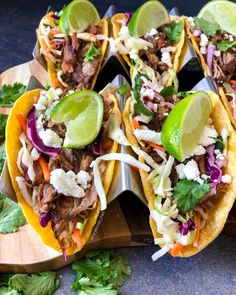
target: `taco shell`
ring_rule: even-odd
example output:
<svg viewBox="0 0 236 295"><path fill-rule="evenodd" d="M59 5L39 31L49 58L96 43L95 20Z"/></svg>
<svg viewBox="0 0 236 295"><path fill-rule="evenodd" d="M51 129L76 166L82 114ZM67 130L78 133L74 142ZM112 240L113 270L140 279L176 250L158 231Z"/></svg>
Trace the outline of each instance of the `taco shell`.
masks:
<svg viewBox="0 0 236 295"><path fill-rule="evenodd" d="M54 237L54 234L49 223L44 229L39 222L39 216L35 214L32 208L27 203L22 195L20 190L16 181L16 176L22 176L16 164L19 151L21 147L21 143L19 137L22 132L21 128L15 116L20 113L25 117L32 106L39 98L41 89L36 89L23 94L16 102L10 113L7 123L6 130L6 151L9 171L13 187L16 193L18 202L28 222L39 235L44 243L55 250L61 252L61 249L57 241ZM98 197L97 206L91 211L83 230L81 238L84 246L89 239L100 213L100 202ZM109 161L107 167L105 174L104 189L107 194L112 179L115 165L115 161ZM109 99L114 102L113 112L117 113L117 115L120 119L121 124L121 117L116 97L110 94ZM72 255L80 250L76 244L72 240L72 246L66 250L67 255ZM110 152L117 152L118 144L114 142Z"/></svg>
<svg viewBox="0 0 236 295"><path fill-rule="evenodd" d="M224 172L232 176L232 182L227 185L227 191L222 195L213 200L214 208L208 212L208 216L209 218L203 229L201 229L198 245L198 247L193 247L192 245L186 246L183 252L178 256L187 257L194 255L199 252L214 240L219 235L223 228L229 213L233 205L236 195L236 154L235 150L236 142L236 135L235 131L232 127L229 117L219 97L214 92L208 92L212 102L213 107L211 116L213 120L215 128L219 133L223 128L227 128L229 135L227 146L227 156L228 162ZM138 143L133 134L133 130L130 119L131 98L129 98L125 106L123 116L127 137L130 142L138 147ZM147 172L140 170L140 173L145 195L148 202L149 210L153 210L155 197L152 186L147 180L148 176ZM150 217L150 224L154 238L160 238L161 236L158 232L155 221ZM144 158L139 158L140 161L144 162Z"/></svg>

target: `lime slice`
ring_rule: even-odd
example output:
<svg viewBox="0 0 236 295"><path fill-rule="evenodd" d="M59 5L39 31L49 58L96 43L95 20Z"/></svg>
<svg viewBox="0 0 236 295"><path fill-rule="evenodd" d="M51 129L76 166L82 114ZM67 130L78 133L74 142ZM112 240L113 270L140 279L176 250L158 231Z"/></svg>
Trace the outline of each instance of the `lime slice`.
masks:
<svg viewBox="0 0 236 295"><path fill-rule="evenodd" d="M231 34L235 36L236 34L236 3L229 1L219 0L217 1L211 1L206 4L200 11L198 15L199 18L202 18L210 22L216 22L220 25L221 29L226 31Z"/></svg>
<svg viewBox="0 0 236 295"><path fill-rule="evenodd" d="M101 96L97 93L93 91L87 90L83 90L70 95L66 97L62 100L52 109L51 114L51 118L53 122L60 123L64 123L66 126L66 131L64 143L64 148L79 148L84 147L92 142L97 136L101 128L102 123L103 119L103 101Z"/></svg>
<svg viewBox="0 0 236 295"><path fill-rule="evenodd" d="M207 93L202 91L198 91L190 95L179 102L170 113L164 123L162 128L161 135L161 140L163 145L167 152L177 159L178 161L182 162L185 158L189 156L196 146L199 140L205 126L210 116L211 111L212 107L210 98Z"/></svg>
<svg viewBox="0 0 236 295"><path fill-rule="evenodd" d="M130 34L134 36L143 36L151 31L151 29L155 28L155 29L167 23L170 23L170 18L168 13L165 7L158 1L152 0L154 1L148 1L139 7L135 12L131 18L130 23L129 21L128 27Z"/></svg>
<svg viewBox="0 0 236 295"><path fill-rule="evenodd" d="M92 24L96 24L100 21L100 17L97 10L93 4L89 1L85 0L74 0L65 8L61 17L60 18L59 23L60 29L61 29L63 33L67 33L68 31L73 32L83 32L88 26Z"/></svg>

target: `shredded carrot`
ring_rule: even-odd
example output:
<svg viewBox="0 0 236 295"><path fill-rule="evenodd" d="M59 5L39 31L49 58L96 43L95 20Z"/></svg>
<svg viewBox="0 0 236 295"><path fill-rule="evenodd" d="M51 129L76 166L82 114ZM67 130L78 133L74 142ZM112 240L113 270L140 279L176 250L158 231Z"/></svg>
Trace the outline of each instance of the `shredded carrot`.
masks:
<svg viewBox="0 0 236 295"><path fill-rule="evenodd" d="M75 227L73 232L74 236L74 238L77 244L79 249L81 249L83 246L83 242L81 237L81 233L80 230Z"/></svg>
<svg viewBox="0 0 236 295"><path fill-rule="evenodd" d="M197 246L199 240L200 234L201 218L201 214L198 212L196 212L196 216L195 220L196 228L195 238L193 244L195 246Z"/></svg>
<svg viewBox="0 0 236 295"><path fill-rule="evenodd" d="M153 149L161 150L159 151L165 152L165 149L161 146L157 144L151 142L147 142L149 146L150 145Z"/></svg>
<svg viewBox="0 0 236 295"><path fill-rule="evenodd" d="M132 169L136 171L139 171L139 168L135 166L131 166Z"/></svg>
<svg viewBox="0 0 236 295"><path fill-rule="evenodd" d="M40 167L41 167L43 174L45 180L48 181L50 180L50 171L48 167L48 165L43 156L39 156L41 157L38 159Z"/></svg>
<svg viewBox="0 0 236 295"><path fill-rule="evenodd" d="M179 243L176 243L173 248L172 248L170 252L173 257L177 256L179 253L181 251L186 247Z"/></svg>
<svg viewBox="0 0 236 295"><path fill-rule="evenodd" d="M54 30L50 30L48 34L49 35L54 35L63 33L59 30L53 29Z"/></svg>
<svg viewBox="0 0 236 295"><path fill-rule="evenodd" d="M52 45L47 48L46 47L46 52L50 52L51 50L56 48L56 46L57 45L53 44Z"/></svg>
<svg viewBox="0 0 236 295"><path fill-rule="evenodd" d="M18 113L17 115L16 113L16 116L22 130L22 131L26 132L27 127L26 126L26 120L22 113Z"/></svg>
<svg viewBox="0 0 236 295"><path fill-rule="evenodd" d="M132 121L132 126L133 124L134 129L141 129L141 127L138 121L134 118Z"/></svg>
<svg viewBox="0 0 236 295"><path fill-rule="evenodd" d="M113 144L113 140L109 138L109 139L106 140L102 145L102 150L105 151L106 151L111 148Z"/></svg>

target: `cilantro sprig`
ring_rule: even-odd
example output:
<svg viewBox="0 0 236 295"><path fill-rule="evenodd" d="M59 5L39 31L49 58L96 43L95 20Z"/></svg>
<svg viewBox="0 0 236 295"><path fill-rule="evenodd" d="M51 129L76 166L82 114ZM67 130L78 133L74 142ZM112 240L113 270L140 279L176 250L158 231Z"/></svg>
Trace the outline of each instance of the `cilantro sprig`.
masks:
<svg viewBox="0 0 236 295"><path fill-rule="evenodd" d="M215 37L217 33L220 29L220 27L218 23L214 22L210 22L202 18L199 18L195 17L194 20L197 27L198 28L202 30L204 34L206 34L208 36Z"/></svg>
<svg viewBox="0 0 236 295"><path fill-rule="evenodd" d="M118 294L117 288L124 284L126 277L131 274L131 269L127 261L122 257L113 258L110 251L95 251L87 253L85 257L73 263L72 267L75 272L76 278L71 287L73 291L82 292L78 294L95 294L114 295Z"/></svg>
<svg viewBox="0 0 236 295"><path fill-rule="evenodd" d="M91 44L87 52L84 57L84 62L88 62L92 60L96 57L100 55L100 50L94 46L93 42L91 42Z"/></svg>
<svg viewBox="0 0 236 295"><path fill-rule="evenodd" d="M177 207L178 207L180 211L184 213L189 212L195 208L199 203L202 197L210 190L210 186L206 181L201 185L197 182L191 180L183 179L177 183L173 190L173 193L176 198L177 202Z"/></svg>
<svg viewBox="0 0 236 295"><path fill-rule="evenodd" d="M25 87L22 83L16 82L12 85L3 85L0 91L0 106L4 107L8 107L12 106L17 99L26 91L26 85Z"/></svg>
<svg viewBox="0 0 236 295"><path fill-rule="evenodd" d="M167 25L164 29L164 33L165 32L167 36L170 40L172 42L175 44L179 42L180 37L183 30L184 25L182 20L177 21L179 22L174 21L169 24L171 25Z"/></svg>
<svg viewBox="0 0 236 295"><path fill-rule="evenodd" d="M217 44L217 49L218 49L223 52L225 52L231 48L235 46L236 46L236 41L228 41L224 40L226 41L222 41L218 43Z"/></svg>

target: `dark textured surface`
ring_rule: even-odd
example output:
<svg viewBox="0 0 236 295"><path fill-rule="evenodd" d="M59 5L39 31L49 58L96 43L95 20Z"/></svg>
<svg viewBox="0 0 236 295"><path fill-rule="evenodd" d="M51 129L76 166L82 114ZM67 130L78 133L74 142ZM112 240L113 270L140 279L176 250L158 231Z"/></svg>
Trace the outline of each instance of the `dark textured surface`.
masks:
<svg viewBox="0 0 236 295"><path fill-rule="evenodd" d="M222 235L206 249L196 256L192 258L186 259L173 258L167 255L155 263L151 262L151 255L158 249L154 247L122 249L114 250L114 255L122 255L127 258L131 265L133 270L132 276L127 281L125 285L122 289L122 293L128 295L154 295L163 294L167 295L172 294L179 295L186 294L216 295L220 294L228 295L232 295L236 294L236 238L224 235ZM32 59L32 52L36 38L35 37L35 30L42 15L46 12L48 5L53 5L54 9L59 9L68 2L60 0L56 1L42 0L19 0L15 1L9 0L0 0L0 17L1 21L0 30L0 73L10 67L27 61ZM206 1L168 0L162 2L169 8L178 6L181 13L195 15ZM121 11L130 11L144 1L114 1L102 0L100 1L93 1L96 5L101 15L105 13L106 9L109 5L114 4ZM59 271L61 282L60 288L55 295L63 295L72 294L70 287L74 277L70 266Z"/></svg>

